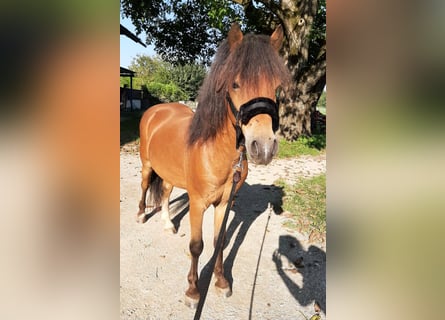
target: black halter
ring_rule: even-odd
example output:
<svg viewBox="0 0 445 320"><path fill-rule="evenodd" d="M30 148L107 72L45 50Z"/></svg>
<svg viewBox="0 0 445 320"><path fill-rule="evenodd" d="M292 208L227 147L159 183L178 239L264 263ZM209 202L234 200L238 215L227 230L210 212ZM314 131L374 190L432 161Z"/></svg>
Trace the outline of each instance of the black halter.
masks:
<svg viewBox="0 0 445 320"><path fill-rule="evenodd" d="M226 98L229 104L231 110L236 120L235 128L236 130L236 148L238 149L240 145L244 145L245 139L241 129L241 124L246 125L250 120L250 119L259 114L267 114L271 116L272 120L272 128L275 133L278 129L279 125L278 106L276 102L271 99L263 97L255 98L247 102L240 106L239 112L235 107L231 98L228 92L226 94Z"/></svg>

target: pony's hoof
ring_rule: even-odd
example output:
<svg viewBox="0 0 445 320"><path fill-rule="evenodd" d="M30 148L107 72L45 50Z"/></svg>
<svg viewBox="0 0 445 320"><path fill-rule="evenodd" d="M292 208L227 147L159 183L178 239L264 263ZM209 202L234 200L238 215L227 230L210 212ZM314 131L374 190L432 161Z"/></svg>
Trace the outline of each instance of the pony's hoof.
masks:
<svg viewBox="0 0 445 320"><path fill-rule="evenodd" d="M190 308L192 309L196 309L198 305L200 299L192 298L186 295L185 298L185 305Z"/></svg>
<svg viewBox="0 0 445 320"><path fill-rule="evenodd" d="M139 223L144 223L148 220L148 216L144 213L140 213L142 214L138 214L136 218L136 221Z"/></svg>
<svg viewBox="0 0 445 320"><path fill-rule="evenodd" d="M231 296L232 294L232 290L229 288L231 287L221 288L217 286L215 286L216 290L218 294L219 295L225 297L223 298L227 298Z"/></svg>

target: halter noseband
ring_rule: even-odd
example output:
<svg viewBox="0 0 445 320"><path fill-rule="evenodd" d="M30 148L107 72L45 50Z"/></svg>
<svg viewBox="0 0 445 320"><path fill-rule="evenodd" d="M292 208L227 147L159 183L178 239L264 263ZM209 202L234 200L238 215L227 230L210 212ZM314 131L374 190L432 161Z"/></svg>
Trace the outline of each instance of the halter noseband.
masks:
<svg viewBox="0 0 445 320"><path fill-rule="evenodd" d="M246 125L250 120L250 119L259 114L267 114L271 116L272 120L272 128L275 133L278 129L279 125L278 106L276 102L271 99L263 97L255 98L247 102L240 106L239 112L235 107L231 98L228 92L226 94L226 98L229 104L231 110L236 120L235 128L236 130L236 148L238 149L240 145L244 145L245 139L241 129L241 124Z"/></svg>

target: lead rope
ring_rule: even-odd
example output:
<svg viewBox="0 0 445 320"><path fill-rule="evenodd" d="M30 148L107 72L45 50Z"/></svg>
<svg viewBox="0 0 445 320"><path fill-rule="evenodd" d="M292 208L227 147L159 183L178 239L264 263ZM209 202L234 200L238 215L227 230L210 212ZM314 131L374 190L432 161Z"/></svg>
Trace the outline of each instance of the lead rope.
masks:
<svg viewBox="0 0 445 320"><path fill-rule="evenodd" d="M199 320L201 316L202 311L205 301L215 265L219 250L222 249L222 245L223 237L225 231L229 213L231 208L232 201L235 194L235 190L236 184L240 181L241 177L241 173L243 169L242 162L244 158L245 154L245 149L243 144L238 149L240 155L238 163L233 166L234 171L232 185L230 193L229 198L224 216L220 229L215 247L214 252L209 263L208 271L210 269L210 274L206 277L204 277L205 283L203 283L204 288L202 288L199 302L197 308L195 312L194 320Z"/></svg>
<svg viewBox="0 0 445 320"><path fill-rule="evenodd" d="M271 205L269 202L268 207L268 215L266 225L264 229L264 231L258 258L256 268L252 289L250 302L249 315L248 319L251 320L252 318L253 303L255 294L255 290L257 281L259 268L261 260L263 248L267 231L268 231L268 227L271 216L272 210L273 210Z"/></svg>

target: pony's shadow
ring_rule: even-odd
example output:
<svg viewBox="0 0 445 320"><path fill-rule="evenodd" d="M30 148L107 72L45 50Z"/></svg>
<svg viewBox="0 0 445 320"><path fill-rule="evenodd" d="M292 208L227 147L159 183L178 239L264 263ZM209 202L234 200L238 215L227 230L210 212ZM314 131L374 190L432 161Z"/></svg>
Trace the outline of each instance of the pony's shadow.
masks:
<svg viewBox="0 0 445 320"><path fill-rule="evenodd" d="M230 285L233 290L233 283L232 268L239 249L243 242L249 229L255 220L260 216L265 213L270 203L277 215L283 213L282 204L282 200L284 193L282 188L274 185L263 185L259 184L251 185L245 182L238 192L235 198L235 203L232 209L235 214L227 228L224 246L225 249L233 237L235 237L232 248L224 260L224 274ZM200 280L205 278L204 275L211 274L212 270L208 270L210 265L209 261L202 269L199 279L199 287L203 285Z"/></svg>
<svg viewBox="0 0 445 320"><path fill-rule="evenodd" d="M189 198L187 192L185 192L169 202L169 211L176 214L172 219L172 223L174 224L176 230L179 231L181 221L184 217L189 211ZM146 221L147 221L160 211L161 211L161 207L155 207L150 213L146 214Z"/></svg>
<svg viewBox="0 0 445 320"><path fill-rule="evenodd" d="M186 192L181 195L171 201L170 201L169 205L175 204L171 207L170 208L171 212L172 212L176 213L174 217L172 218L172 222L174 225L176 230L179 231L181 221L189 211L189 197L187 192Z"/></svg>
<svg viewBox="0 0 445 320"><path fill-rule="evenodd" d="M278 247L273 254L272 259L276 265L277 271L291 294L297 300L300 305L306 306L310 304L315 300L319 305L321 310L326 314L326 253L322 250L315 246L310 246L307 251L303 249L300 243L295 237L288 235L281 235L279 239ZM302 276L303 281L302 286L298 285L286 272L285 269L298 271Z"/></svg>

